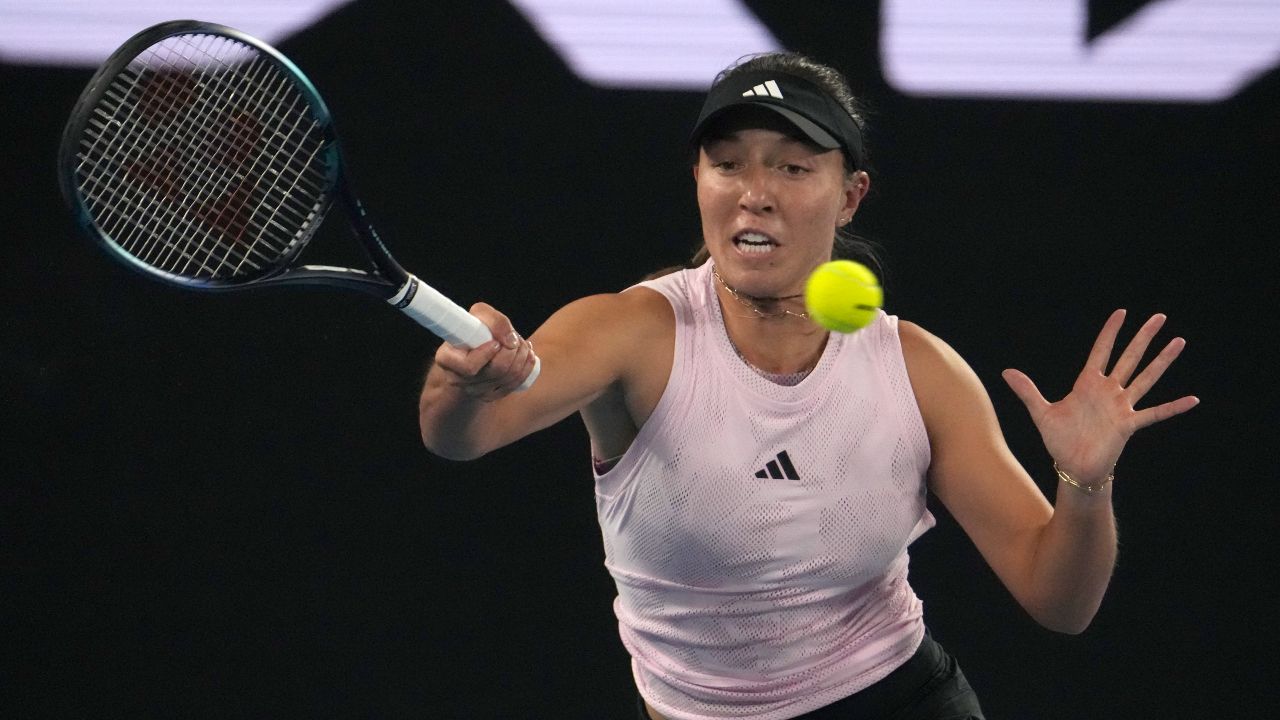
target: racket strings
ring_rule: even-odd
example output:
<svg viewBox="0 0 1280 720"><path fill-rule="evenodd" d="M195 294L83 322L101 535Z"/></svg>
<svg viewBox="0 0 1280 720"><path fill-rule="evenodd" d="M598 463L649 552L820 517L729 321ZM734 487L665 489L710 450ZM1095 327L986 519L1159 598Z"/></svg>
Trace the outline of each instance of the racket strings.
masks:
<svg viewBox="0 0 1280 720"><path fill-rule="evenodd" d="M227 194L233 168L223 164L195 165L198 157L216 157L221 154L215 145L226 142L211 123L216 116L198 107L200 123L191 129L199 139L192 145L174 141L172 129L180 126L173 122L179 118L173 108L191 107L201 97L192 95L199 82L194 75L180 74L172 62L163 61L161 74L139 72L131 90L141 85L136 106L146 122L138 125L139 130L159 130L161 138L153 138L141 147L161 147L145 166L136 158L126 159L125 172L135 181L156 193L167 208L187 211L176 228L180 233L198 239L199 250L206 250L206 260L213 260L212 251L218 248L212 228L205 226L203 233L197 221L209 213L198 211L210 207L214 199ZM154 247L175 251L182 249L175 244L164 245L153 241L159 236L153 232L146 235L152 242L137 249L138 255L152 262L164 263L170 258L156 258L148 252ZM200 261L201 268L215 272L233 255L233 246L227 245L222 256L212 269ZM193 167L198 170L184 178L176 169ZM190 197L191 205L185 207L172 201ZM166 218L170 223L180 219L170 216ZM178 252L192 260L194 255ZM246 253L239 264L248 258Z"/></svg>
<svg viewBox="0 0 1280 720"><path fill-rule="evenodd" d="M207 198L196 196L200 211L194 216L241 244L250 219L245 202L252 187L241 178L239 184L228 188L228 183L237 179L233 173L224 172L220 183L210 186L211 193L218 202L211 206ZM209 133L210 127L201 127L208 137L220 137L220 141L210 148L206 142L201 148L218 160L237 155L241 156L235 163L219 162L212 165L213 169L236 170L244 166L244 145L257 142L261 129L238 121L244 116L229 114L226 109L215 106L212 112L206 112L202 117L229 119L219 136ZM274 96L278 88L265 85L251 67L249 72L243 74L262 92L244 95L239 88L219 88L218 92L209 96L215 100L230 93L237 93L256 106L258 116L271 113L279 114L278 108L262 107L259 96L264 92ZM288 81L277 76L274 85L283 87ZM229 209L237 210L238 214L227 213ZM251 173L260 179L263 175L259 173ZM208 52L203 48L196 48L201 52ZM265 228L256 227L259 232Z"/></svg>
<svg viewBox="0 0 1280 720"><path fill-rule="evenodd" d="M222 160L231 157L235 162L216 162L206 166L200 179L206 192L192 194L197 210L186 218L185 228L197 233L202 226L201 246L205 239L217 240L216 232L229 236L235 242L223 245L224 252L215 270L219 269L237 256L236 250L242 246L245 232L251 229L247 203L249 192L244 179L236 177L247 155L242 148L247 143L254 143L259 139L251 126L238 122L238 116L225 115L225 110L214 106L211 113L203 110L199 116L204 121L196 129L200 134L200 143L193 148L196 155ZM177 103L188 105L192 100L183 97L185 81L176 82L176 92L171 88L162 88L160 97L177 94ZM145 104L153 105L152 112L158 114L169 112L167 105L156 101L157 92L142 96ZM250 246L233 269L238 273L246 262L256 269L257 265L249 259L257 248ZM251 81L260 81L256 73L262 70L256 58L243 74ZM211 127L208 121L220 117L230 118L223 128ZM218 87L212 98L239 91L233 87ZM193 159L184 156L176 162L189 166ZM256 253L269 262L273 254ZM259 89L271 92L275 90L259 83ZM278 77L276 85L283 85L287 80ZM191 193L189 189L183 187L179 194ZM207 53L207 49L197 48L201 52ZM251 94L246 100L255 101ZM278 252L284 248L272 248ZM235 213L227 212L234 207Z"/></svg>
<svg viewBox="0 0 1280 720"><path fill-rule="evenodd" d="M252 118L282 115L279 107L263 106L262 97L279 99L279 91L288 85L288 80L277 75L269 86L251 65L249 71L239 74L248 81L251 92L245 93L243 87L221 87L206 97L213 105L210 111L205 111L201 117L222 119L224 127L219 135L210 134L207 126L200 128L206 136L220 138L213 147L204 146L204 151L218 161L210 167L233 171L243 169L246 155L245 146L256 144L260 139L263 127ZM224 172L220 183L210 186L214 199L212 205L207 198L197 197L199 211L193 216L234 241L228 248L235 248L243 244L245 231L249 229L253 215L247 212L247 199L255 188L235 172ZM217 104L219 99L238 96L254 111L249 122L242 122L245 114L235 114ZM224 72L214 76L215 80L240 79ZM178 101L185 102L181 94L185 88L178 84ZM249 174L260 181L265 175L259 172ZM256 238L263 238L263 227L253 227L259 233ZM195 47L197 53L210 54L206 48ZM272 253L282 252L285 248L269 248ZM179 53L185 61L191 57L186 53ZM256 69L265 72L265 63ZM232 157L235 162L226 162L226 157ZM237 180L238 184L228 187L229 183ZM294 96L294 107L300 100ZM167 107L161 104L161 110L168 111ZM166 95L176 94L166 91Z"/></svg>
<svg viewBox="0 0 1280 720"><path fill-rule="evenodd" d="M172 196L173 188L159 189L159 182L122 184L118 180L119 174L143 159L146 146L138 133L147 127L134 115L135 107L128 105L128 98L142 75L133 75L126 84L123 74L114 80L112 87L107 89L104 100L114 101L114 105L101 104L94 111L100 119L91 122L98 130L82 157L81 170L86 173L85 184L86 196L93 208L94 202L102 206L96 220L116 241L145 261L154 262L146 247L140 249L132 243L139 235L153 237L156 226L174 220L168 215L181 210L165 204L165 196ZM168 153L160 152L153 155L153 162L168 161Z"/></svg>
<svg viewBox="0 0 1280 720"><path fill-rule="evenodd" d="M191 159L174 156L172 138L158 139L155 132L143 133L151 126L136 117L126 117L122 127L128 129L113 139L117 142L106 150L105 160L96 175L88 178L109 186L121 171L133 182L121 185L114 203L106 204L106 209L115 213L114 217L103 217L99 222L123 246L144 262L174 270L189 270L193 261L211 275L217 270L205 264L218 244L210 241L205 249L208 232L197 238L206 258L202 260L179 242L158 242L171 235L193 237L200 230L194 225L195 215L177 199L189 199L199 206L209 201L205 196L218 192L207 176L203 179L204 195L192 183L201 180L194 173L185 178L175 172L175 167L191 166ZM116 103L114 110L125 107L132 116L142 103L126 104L146 75L138 71L125 84L123 76L115 82L124 93L108 93ZM174 255L187 259L187 266L174 268L171 263ZM98 107L98 111L109 123L113 116ZM167 257L157 256L154 252L169 252ZM146 150L161 147L147 157ZM161 233L167 228L176 232Z"/></svg>
<svg viewBox="0 0 1280 720"><path fill-rule="evenodd" d="M126 84L122 76L115 81L121 91L112 97L117 102L113 109L126 108L129 114L122 126L129 131L116 136L115 155L107 155L101 176L113 182L121 170L134 182L123 186L125 207L140 210L138 219L149 218L149 223L135 222L132 227L126 223L135 219L123 214L118 217L125 222L122 230L132 230L126 235L111 229L117 240L141 259L152 264L160 264L161 259L150 254L151 244L130 247L134 238L140 235L150 241L161 237L154 231L157 226L172 225L176 220L174 213L189 209L171 202L178 197L189 198L200 204L208 201L189 187L194 175L188 178L176 177L179 187L175 187L174 164L190 165L189 161L173 156L171 139L148 157L144 153L158 144L154 124L145 123L138 116L139 107L154 114L160 106L156 101L156 93L146 94L144 89L157 87L158 83L145 84L148 76L144 68L134 62L136 71ZM161 249L180 250L180 245L172 243L168 245L158 245ZM141 102L129 102L134 95L143 98ZM145 206L137 205L149 197L151 202ZM150 166L138 169L145 158ZM192 228L175 228L189 232ZM120 152L130 153L121 158Z"/></svg>
<svg viewBox="0 0 1280 720"><path fill-rule="evenodd" d="M309 120L308 132L316 127L306 111L305 102L297 93L288 94L283 91L291 88L290 80L275 72L269 85L251 71L245 75L252 90L247 99L253 109L263 111L252 115L232 114L225 106L217 109L221 117L230 117L231 131L223 135L223 143L212 151L220 156L232 156L232 166L242 165L249 155L244 144L258 145L264 130L272 130L284 141L276 145L273 154L267 159L267 168L287 166L296 161L296 153L304 147L290 140L301 136L298 126L303 120ZM303 184L306 176L301 173L294 175L295 184L283 190L278 187L282 173L258 172L252 175L255 179L254 187L248 188L244 183L233 189L232 197L261 190L261 180L270 177L272 182L263 195L264 202L280 212L292 211L296 213L291 226L285 226L273 215L267 215L263 220L296 241L296 235L291 228L306 222L310 216L311 207L291 208L287 201L296 197L298 184ZM229 225L237 241L241 241L246 230L254 229L258 232L249 249L255 251L257 243L270 237L266 227L255 225L253 215L245 214ZM276 129L267 128L253 118L262 116L278 118L282 123ZM309 197L318 198L324 191L322 186L311 184L307 189ZM287 249L288 245L270 249L270 254L279 254ZM315 143L306 162L310 162L320 146ZM227 225L220 216L211 223L216 227ZM291 118L293 123L283 135L279 131ZM259 63L264 74L275 66ZM280 155L288 149L291 156L282 162ZM269 203L269 198L279 196L277 203ZM289 108L280 107L286 98L289 102ZM218 94L213 96L214 100L229 96ZM235 203L242 212L245 208L243 203Z"/></svg>
<svg viewBox="0 0 1280 720"><path fill-rule="evenodd" d="M193 173L186 178L176 177L179 186L175 186L174 165L190 167L190 160L175 156L170 149L174 144L162 145L150 155L147 166L140 168L139 161L146 149L155 147L157 141L153 137L147 143L142 136L147 129L173 127L141 122L138 117L131 117L129 127L136 132L122 136L116 146L117 150L133 148L133 153L124 157L107 157L115 162L108 165L107 178L113 180L121 169L132 183L124 187L143 197L151 196L150 206L137 208L142 212L138 219L149 218L149 222L135 224L131 235L116 235L137 256L150 263L159 264L161 259L150 254L151 245L131 246L131 237L139 235L152 240L158 237L154 226L166 224L190 235L191 224L184 228L175 226L172 212L191 209L172 202L176 199L191 199L197 208L208 206L208 198L188 187L197 176ZM153 90L160 85L153 80L147 83L148 74L140 71L131 78L122 95L116 95L118 109L135 94L141 101L126 106L133 116L140 107L143 115L162 115L164 105L157 101L161 95ZM175 75L171 68L166 73L177 80L167 94L181 98L184 85L189 93L192 83L180 80L189 76ZM206 176L203 181L210 194L218 192ZM159 247L181 251L181 245L170 243ZM178 252L190 260L197 259L191 253ZM183 104L190 105L192 98L186 97ZM134 199L126 194L123 198L126 202ZM188 220L194 216L187 211ZM206 270L212 269L202 262Z"/></svg>
<svg viewBox="0 0 1280 720"><path fill-rule="evenodd" d="M323 214L330 171L324 137L306 99L286 74L247 45L215 35L191 35L168 38L140 54L106 91L82 141L80 177L89 210L100 227L131 256L168 272L209 279L261 274L284 260Z"/></svg>

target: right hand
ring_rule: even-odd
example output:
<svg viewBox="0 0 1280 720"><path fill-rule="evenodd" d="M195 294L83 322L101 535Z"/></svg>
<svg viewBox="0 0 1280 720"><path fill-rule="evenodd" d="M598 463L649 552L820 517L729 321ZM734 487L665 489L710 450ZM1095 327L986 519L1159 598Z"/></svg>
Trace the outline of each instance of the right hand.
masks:
<svg viewBox="0 0 1280 720"><path fill-rule="evenodd" d="M486 303L475 303L468 311L480 320L490 329L494 339L475 348L467 349L443 343L435 353L435 365L445 373L447 383L457 388L469 397L488 402L504 397L517 389L533 369L535 360L531 342L518 334L507 317Z"/></svg>

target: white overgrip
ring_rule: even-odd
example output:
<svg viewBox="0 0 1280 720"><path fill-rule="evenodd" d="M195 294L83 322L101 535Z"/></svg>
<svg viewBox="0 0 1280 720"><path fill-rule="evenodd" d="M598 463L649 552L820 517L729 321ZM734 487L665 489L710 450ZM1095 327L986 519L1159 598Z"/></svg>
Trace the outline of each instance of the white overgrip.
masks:
<svg viewBox="0 0 1280 720"><path fill-rule="evenodd" d="M408 280L388 302L441 338L453 345L469 349L474 348L493 339L491 331L481 321L431 286L410 274ZM540 360L535 355L535 364L529 375L517 390L522 391L529 388L540 374Z"/></svg>

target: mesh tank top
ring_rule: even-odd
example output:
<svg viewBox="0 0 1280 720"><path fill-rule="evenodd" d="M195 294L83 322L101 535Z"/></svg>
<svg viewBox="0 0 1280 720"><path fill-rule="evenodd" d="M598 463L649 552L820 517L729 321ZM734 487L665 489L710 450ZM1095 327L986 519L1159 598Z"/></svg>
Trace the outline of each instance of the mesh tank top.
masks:
<svg viewBox="0 0 1280 720"><path fill-rule="evenodd" d="M895 318L882 313L870 326L849 336L832 333L816 368L798 384L789 387L765 380L739 358L726 333L708 264L641 284L666 295L676 314L675 354L671 377L654 411L620 461L596 480L596 502L608 568L619 590L614 609L640 694L657 710L672 719L746 718L781 720L814 710L870 686L907 660L924 637L921 603L907 584L908 545L935 523L925 504L924 476L930 457L926 433L907 378Z"/></svg>

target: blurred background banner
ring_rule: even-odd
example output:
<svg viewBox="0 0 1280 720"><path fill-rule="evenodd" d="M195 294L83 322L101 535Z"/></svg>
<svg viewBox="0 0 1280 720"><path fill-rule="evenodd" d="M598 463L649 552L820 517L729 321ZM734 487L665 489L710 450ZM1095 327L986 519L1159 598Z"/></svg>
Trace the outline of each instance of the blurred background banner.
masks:
<svg viewBox="0 0 1280 720"><path fill-rule="evenodd" d="M5 563L3 717L125 716L631 717L634 688L611 608L614 590L604 567L584 429L575 418L469 464L438 460L420 447L416 397L435 338L377 302L334 293L280 289L233 295L188 294L131 273L78 233L58 193L54 158L61 128L98 61L133 33L160 20L194 16L267 37L311 77L336 116L356 189L396 258L462 304L490 301L529 334L555 309L584 294L615 291L688 256L700 238L686 138L712 74L738 55L778 47L803 51L844 70L869 104L873 191L853 223L887 257L886 307L955 345L987 385L1013 449L1049 494L1055 477L1026 413L998 375L1007 366L1028 371L1048 397L1065 394L1109 311L1170 315L1165 337L1186 336L1189 347L1148 401L1199 394L1194 412L1136 435L1116 472L1122 555L1106 602L1085 635L1065 638L1040 629L1018 608L949 516L913 546L912 578L936 637L957 656L992 718L1248 717L1277 700L1266 630L1275 602L1265 577L1275 566L1276 351L1280 222L1280 25L1275 2L1128 1L634 2L598 0L85 3L0 0L0 265L1 553ZM312 262L359 262L338 221L313 241Z"/></svg>
<svg viewBox="0 0 1280 720"><path fill-rule="evenodd" d="M108 3L91 3L84 0L0 0L0 60L30 64L97 65L129 37L145 27L173 19L199 19L227 24L268 42L275 42L306 28L351 0L118 0Z"/></svg>
<svg viewBox="0 0 1280 720"><path fill-rule="evenodd" d="M887 0L882 3L884 73L896 89L919 95L1062 99L1212 102L1229 98L1280 64L1280 4L1272 0L1141 0L1137 2L1101 2L1097 0Z"/></svg>

